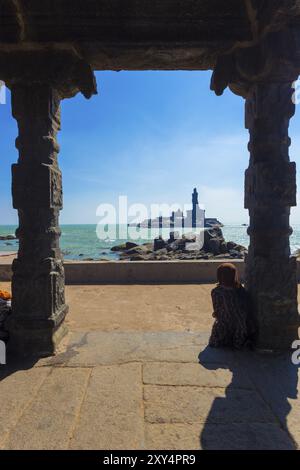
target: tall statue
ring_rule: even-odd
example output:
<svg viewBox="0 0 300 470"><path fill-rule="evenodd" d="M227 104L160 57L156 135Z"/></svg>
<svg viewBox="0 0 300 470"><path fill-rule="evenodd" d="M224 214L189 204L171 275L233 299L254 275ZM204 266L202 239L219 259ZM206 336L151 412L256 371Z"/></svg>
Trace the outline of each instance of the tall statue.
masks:
<svg viewBox="0 0 300 470"><path fill-rule="evenodd" d="M198 206L199 202L198 201L198 193L196 188L194 188L192 196L193 209L197 208L195 207Z"/></svg>
<svg viewBox="0 0 300 470"><path fill-rule="evenodd" d="M198 198L198 193L196 188L195 187L192 196L192 202L193 206L192 213L192 228L196 228L197 226L197 221L198 203L199 205Z"/></svg>

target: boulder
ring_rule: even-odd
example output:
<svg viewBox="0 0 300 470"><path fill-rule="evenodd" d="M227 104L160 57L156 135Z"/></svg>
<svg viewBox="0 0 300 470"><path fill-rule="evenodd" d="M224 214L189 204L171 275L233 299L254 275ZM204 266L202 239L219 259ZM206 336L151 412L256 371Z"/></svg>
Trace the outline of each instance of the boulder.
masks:
<svg viewBox="0 0 300 470"><path fill-rule="evenodd" d="M180 238L167 245L168 252L169 251L181 251L185 249L186 242L187 242L185 238Z"/></svg>
<svg viewBox="0 0 300 470"><path fill-rule="evenodd" d="M182 236L182 240L186 241L184 242L187 243L194 243L196 240L196 235L193 233L187 233L189 234L185 234Z"/></svg>
<svg viewBox="0 0 300 470"><path fill-rule="evenodd" d="M243 255L241 254L242 253L236 250L230 250L229 253L232 259L233 258L238 259L242 259L243 257Z"/></svg>
<svg viewBox="0 0 300 470"><path fill-rule="evenodd" d="M154 251L157 251L162 249L166 247L167 246L167 242L160 236L159 237L154 239Z"/></svg>
<svg viewBox="0 0 300 470"><path fill-rule="evenodd" d="M205 255L203 257L204 261L205 260L213 259L214 257L215 256L211 253L205 253Z"/></svg>
<svg viewBox="0 0 300 470"><path fill-rule="evenodd" d="M153 251L154 247L154 246L153 242L148 242L144 243L140 246L144 246L148 248L148 250Z"/></svg>
<svg viewBox="0 0 300 470"><path fill-rule="evenodd" d="M240 252L240 253L244 255L244 254L248 252L248 249L245 247L241 245L237 245L235 249L235 250Z"/></svg>
<svg viewBox="0 0 300 470"><path fill-rule="evenodd" d="M168 253L167 249L165 248L155 251L155 255L158 256L167 255Z"/></svg>
<svg viewBox="0 0 300 470"><path fill-rule="evenodd" d="M227 251L233 250L236 249L237 244L235 242L231 241L230 241L226 243L227 247Z"/></svg>
<svg viewBox="0 0 300 470"><path fill-rule="evenodd" d="M227 251L229 252L233 250L238 252L241 253L247 252L247 248L234 242L230 241L231 242L227 242Z"/></svg>
<svg viewBox="0 0 300 470"><path fill-rule="evenodd" d="M220 254L221 252L221 248L222 242L220 239L216 238L213 238L209 240L205 247L208 251L214 254L215 256Z"/></svg>
<svg viewBox="0 0 300 470"><path fill-rule="evenodd" d="M11 235L3 235L5 236L1 235L0 238L0 240L15 240L16 238L16 236L14 235L9 234Z"/></svg>
<svg viewBox="0 0 300 470"><path fill-rule="evenodd" d="M177 233L173 231L171 233L170 231L168 242L168 244L173 243L177 237Z"/></svg>
<svg viewBox="0 0 300 470"><path fill-rule="evenodd" d="M203 248L205 252L211 252L215 255L222 254L220 253L225 253L225 240L223 236L222 230L218 227L214 227L214 228L207 230L205 230L204 235L204 244Z"/></svg>
<svg viewBox="0 0 300 470"><path fill-rule="evenodd" d="M195 252L187 251L186 252L178 254L178 259L183 260L192 260L197 259L197 257L196 253L200 253L199 252Z"/></svg>
<svg viewBox="0 0 300 470"><path fill-rule="evenodd" d="M130 261L145 261L149 260L149 256L136 253L129 257Z"/></svg>
<svg viewBox="0 0 300 470"><path fill-rule="evenodd" d="M169 261L170 259L170 257L166 255L159 255L161 256L157 256L156 260L157 259L161 261Z"/></svg>
<svg viewBox="0 0 300 470"><path fill-rule="evenodd" d="M205 227L223 227L223 225L218 219L214 218L205 218Z"/></svg>
<svg viewBox="0 0 300 470"><path fill-rule="evenodd" d="M133 242L128 242L112 247L111 250L113 252L118 252L130 250L132 248L139 246L139 245Z"/></svg>
<svg viewBox="0 0 300 470"><path fill-rule="evenodd" d="M226 242L224 241L225 242L221 242L220 247L220 252L221 254L225 254L228 253L227 246Z"/></svg>
<svg viewBox="0 0 300 470"><path fill-rule="evenodd" d="M134 254L145 255L143 254L148 254L152 252L152 249L148 249L150 248L146 245L136 245L136 246L129 249L125 252L126 254L130 256Z"/></svg>

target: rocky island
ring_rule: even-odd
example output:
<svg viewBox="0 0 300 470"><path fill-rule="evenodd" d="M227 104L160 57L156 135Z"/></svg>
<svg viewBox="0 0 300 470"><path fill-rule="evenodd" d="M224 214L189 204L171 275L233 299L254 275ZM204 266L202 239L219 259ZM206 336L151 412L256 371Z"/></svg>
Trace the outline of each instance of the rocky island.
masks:
<svg viewBox="0 0 300 470"><path fill-rule="evenodd" d="M202 260L219 259L244 259L247 252L246 248L232 241L226 242L220 227L213 227L204 231L204 244L200 250L193 250L187 249L187 244L195 242L196 236L192 234L190 235L184 235L180 238L175 239L171 236L169 240L165 240L161 237L156 238L153 242L138 244L131 242L127 242L121 245L112 247L110 251L119 252L120 260L141 261L151 261L184 260Z"/></svg>

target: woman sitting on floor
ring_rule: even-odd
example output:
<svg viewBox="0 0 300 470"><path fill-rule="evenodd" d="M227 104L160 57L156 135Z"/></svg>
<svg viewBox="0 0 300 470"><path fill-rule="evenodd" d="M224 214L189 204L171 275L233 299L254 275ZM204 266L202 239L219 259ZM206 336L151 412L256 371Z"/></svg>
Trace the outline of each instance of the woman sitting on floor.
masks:
<svg viewBox="0 0 300 470"><path fill-rule="evenodd" d="M239 281L237 269L232 263L225 263L220 265L217 271L218 286L212 290L212 299L214 311L213 316L215 320L209 342L209 346L217 348L220 347L230 347L236 349L240 349L246 346L252 347L256 331L255 323L252 315L249 296L247 292Z"/></svg>

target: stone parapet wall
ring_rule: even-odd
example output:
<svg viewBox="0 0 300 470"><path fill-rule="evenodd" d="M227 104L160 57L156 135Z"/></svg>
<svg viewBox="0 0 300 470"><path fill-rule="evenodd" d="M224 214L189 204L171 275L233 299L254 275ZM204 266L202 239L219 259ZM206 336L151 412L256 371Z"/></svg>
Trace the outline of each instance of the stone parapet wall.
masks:
<svg viewBox="0 0 300 470"><path fill-rule="evenodd" d="M64 266L66 279L66 284L121 284L126 283L130 284L141 283L214 283L216 278L216 270L221 261L193 261L127 262L66 262ZM10 264L0 264L0 281L4 282L11 280L12 273ZM238 268L241 278L243 279L245 269L245 265L243 261L232 261ZM298 262L298 281L300 284L300 262Z"/></svg>

